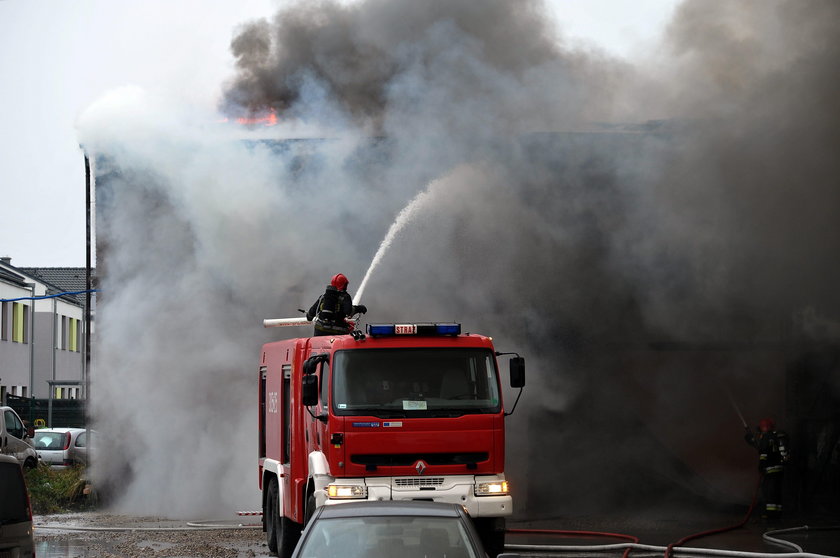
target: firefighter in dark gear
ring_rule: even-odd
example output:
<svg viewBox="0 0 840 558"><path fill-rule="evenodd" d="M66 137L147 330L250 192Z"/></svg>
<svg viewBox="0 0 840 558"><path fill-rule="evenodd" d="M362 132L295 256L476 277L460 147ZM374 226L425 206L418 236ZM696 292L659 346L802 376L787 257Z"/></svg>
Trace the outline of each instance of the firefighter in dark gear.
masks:
<svg viewBox="0 0 840 558"><path fill-rule="evenodd" d="M758 467L762 476L761 481L762 498L764 509L763 518L774 519L780 517L782 510L782 484L785 465L789 459L789 441L786 433L776 430L775 421L766 417L759 422L758 433L754 434L748 429L744 439L758 450L759 456Z"/></svg>
<svg viewBox="0 0 840 558"><path fill-rule="evenodd" d="M314 336L331 335L341 335L349 333L353 328L352 324L347 322L347 318L358 313L366 313L367 309L364 305L353 306L350 294L346 291L349 281L343 274L339 273L332 277L330 285L327 286L325 291L310 308L306 314L307 320L314 322Z"/></svg>

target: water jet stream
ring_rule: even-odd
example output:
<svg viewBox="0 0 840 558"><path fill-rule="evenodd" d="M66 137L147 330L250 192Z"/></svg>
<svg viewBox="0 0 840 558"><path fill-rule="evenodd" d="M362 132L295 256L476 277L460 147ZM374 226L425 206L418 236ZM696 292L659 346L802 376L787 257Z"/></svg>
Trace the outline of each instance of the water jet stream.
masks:
<svg viewBox="0 0 840 558"><path fill-rule="evenodd" d="M361 300L367 283L373 271L379 264L398 233L409 223L417 210L423 203L428 198L431 187L435 182L431 182L424 190L420 192L400 211L377 250L355 296L354 304L361 304Z"/></svg>

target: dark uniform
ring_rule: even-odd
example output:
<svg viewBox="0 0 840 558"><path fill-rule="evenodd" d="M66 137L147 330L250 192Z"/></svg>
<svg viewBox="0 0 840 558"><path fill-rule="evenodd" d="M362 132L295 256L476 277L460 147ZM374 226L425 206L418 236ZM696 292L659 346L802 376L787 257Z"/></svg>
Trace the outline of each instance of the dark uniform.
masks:
<svg viewBox="0 0 840 558"><path fill-rule="evenodd" d="M761 419L758 434L753 434L750 430L745 436L746 441L757 449L759 454L758 466L762 476L761 483L762 497L764 509L764 517L772 519L780 517L782 510L782 489L785 464L789 459L789 446L787 434L775 429L775 423L770 419Z"/></svg>
<svg viewBox="0 0 840 558"><path fill-rule="evenodd" d="M363 305L354 306L350 294L345 291L349 282L343 274L337 274L331 279L331 284L327 286L324 294L319 297L307 312L306 319L313 322L315 336L330 335L341 335L349 333L352 329L352 325L347 322L347 318L357 313L365 313L367 308Z"/></svg>

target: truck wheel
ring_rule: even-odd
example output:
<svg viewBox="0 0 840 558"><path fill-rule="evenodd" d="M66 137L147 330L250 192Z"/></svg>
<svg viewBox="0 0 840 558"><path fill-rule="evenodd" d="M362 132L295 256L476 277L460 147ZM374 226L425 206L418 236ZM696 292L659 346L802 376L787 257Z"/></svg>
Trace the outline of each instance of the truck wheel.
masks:
<svg viewBox="0 0 840 558"><path fill-rule="evenodd" d="M278 549L277 553L279 558L291 558L292 555L301 534L301 525L284 516L279 516Z"/></svg>
<svg viewBox="0 0 840 558"><path fill-rule="evenodd" d="M267 542L270 553L276 555L280 558L290 558L298 541L301 531L301 526L290 519L280 512L279 485L276 478L272 478L269 483L264 516L266 524Z"/></svg>
<svg viewBox="0 0 840 558"><path fill-rule="evenodd" d="M273 477L269 483L264 512L264 518L266 529L267 544L270 553L276 555L278 548L278 537L277 537L279 526L278 507L279 495L277 479Z"/></svg>
<svg viewBox="0 0 840 558"><path fill-rule="evenodd" d="M493 558L504 552L505 536L505 522L504 518L489 517L491 518L474 518L474 523L480 537L485 550L490 557Z"/></svg>
<svg viewBox="0 0 840 558"><path fill-rule="evenodd" d="M37 466L37 462L35 459L31 458L27 458L24 463L23 468L29 470L35 469Z"/></svg>
<svg viewBox="0 0 840 558"><path fill-rule="evenodd" d="M315 512L316 506L316 502L315 498L314 493L310 493L307 498L306 503L304 521L303 525L306 526Z"/></svg>

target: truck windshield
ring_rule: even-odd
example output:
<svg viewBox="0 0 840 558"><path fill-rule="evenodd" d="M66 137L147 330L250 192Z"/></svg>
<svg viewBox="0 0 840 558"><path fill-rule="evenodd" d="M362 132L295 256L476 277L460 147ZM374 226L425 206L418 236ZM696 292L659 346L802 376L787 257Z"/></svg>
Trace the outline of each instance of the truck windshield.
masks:
<svg viewBox="0 0 840 558"><path fill-rule="evenodd" d="M477 413L493 413L501 411L497 374L492 352L484 349L449 349L443 348L403 349L348 350L336 352L333 364L333 411L340 415L370 415L386 417L432 416Z"/></svg>

